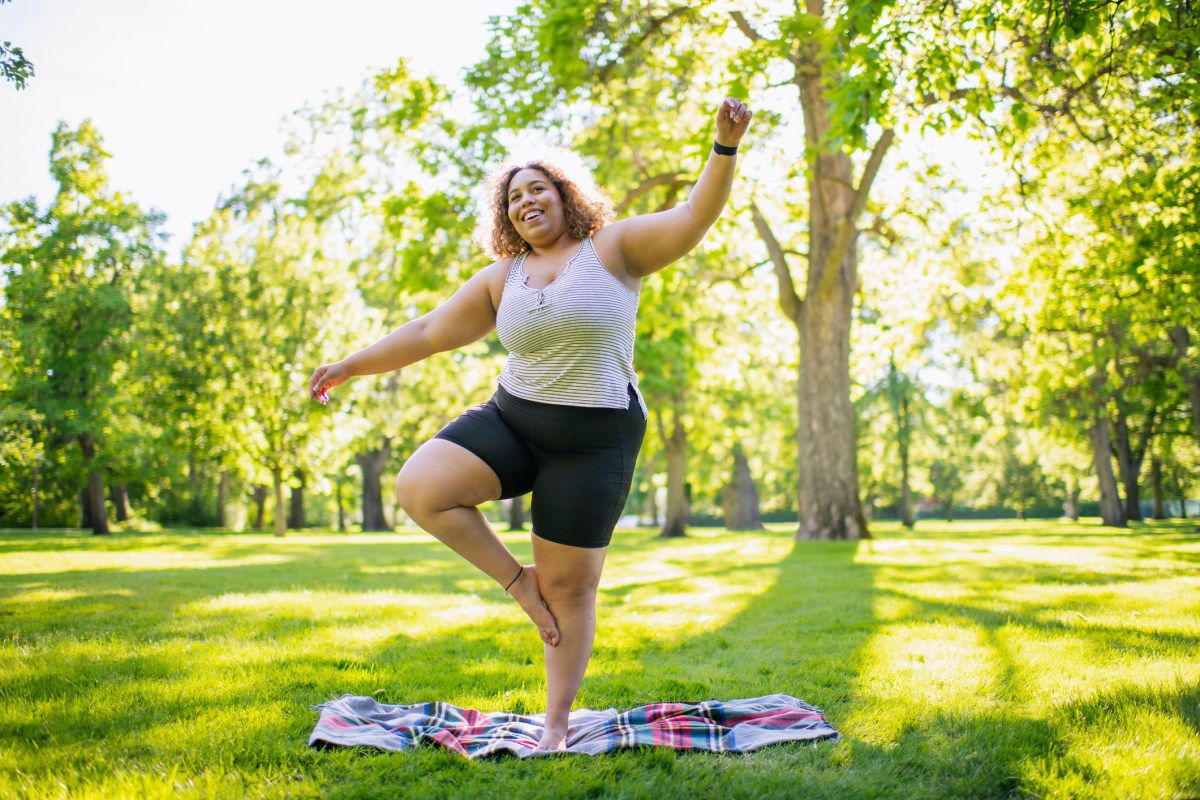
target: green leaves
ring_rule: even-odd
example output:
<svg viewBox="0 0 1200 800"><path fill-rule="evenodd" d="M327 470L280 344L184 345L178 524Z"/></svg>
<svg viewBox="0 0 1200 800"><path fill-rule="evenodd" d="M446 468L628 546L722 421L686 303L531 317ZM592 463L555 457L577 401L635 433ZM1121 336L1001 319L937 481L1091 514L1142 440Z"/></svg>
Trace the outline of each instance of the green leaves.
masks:
<svg viewBox="0 0 1200 800"><path fill-rule="evenodd" d="M35 76L35 69L33 63L28 60L20 47L15 46L9 41L4 41L0 46L0 77L13 83L18 90L24 89L29 78Z"/></svg>

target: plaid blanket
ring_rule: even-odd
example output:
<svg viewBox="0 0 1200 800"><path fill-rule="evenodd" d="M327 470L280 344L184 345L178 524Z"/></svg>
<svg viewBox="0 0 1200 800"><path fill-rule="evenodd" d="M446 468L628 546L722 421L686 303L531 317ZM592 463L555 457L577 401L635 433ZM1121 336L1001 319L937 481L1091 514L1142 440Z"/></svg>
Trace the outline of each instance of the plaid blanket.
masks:
<svg viewBox="0 0 1200 800"><path fill-rule="evenodd" d="M567 752L597 754L623 748L650 746L722 752L746 752L778 742L836 739L839 734L826 722L820 710L789 695L776 695L722 702L648 704L625 712L581 710L570 713ZM410 750L427 741L471 758L509 753L522 757L553 754L535 749L543 730L544 715L520 715L501 712L487 713L439 702L409 705L382 705L369 697L346 695L313 708L321 714L309 739L310 746L369 746L387 750Z"/></svg>

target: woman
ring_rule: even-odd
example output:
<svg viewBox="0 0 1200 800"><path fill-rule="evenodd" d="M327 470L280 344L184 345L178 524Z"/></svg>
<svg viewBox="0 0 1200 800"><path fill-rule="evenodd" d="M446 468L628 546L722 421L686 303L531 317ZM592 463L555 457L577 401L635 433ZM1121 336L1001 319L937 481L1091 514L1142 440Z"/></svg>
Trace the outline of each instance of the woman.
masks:
<svg viewBox="0 0 1200 800"><path fill-rule="evenodd" d="M736 148L752 117L744 102L726 97L716 115L717 141L686 203L668 210L611 223L611 204L542 161L498 172L490 185L492 220L482 243L497 260L473 276L445 304L343 360L318 367L310 379L309 394L324 402L327 391L354 376L387 372L478 340L495 329L510 355L491 401L468 411L419 448L397 475L397 500L414 521L505 588L533 620L544 643L548 693L545 730L538 749L564 749L569 714L590 657L595 631L595 599L609 540L627 497L648 417L632 367L634 330L640 280L689 253L719 216L727 200L734 172ZM481 503L531 492L533 565L521 566L477 509Z"/></svg>

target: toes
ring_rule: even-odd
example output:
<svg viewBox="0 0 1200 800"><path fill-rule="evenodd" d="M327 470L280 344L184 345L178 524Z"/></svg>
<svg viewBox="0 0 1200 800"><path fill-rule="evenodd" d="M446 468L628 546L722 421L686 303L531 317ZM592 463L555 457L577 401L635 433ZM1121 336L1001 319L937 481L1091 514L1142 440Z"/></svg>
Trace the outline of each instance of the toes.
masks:
<svg viewBox="0 0 1200 800"><path fill-rule="evenodd" d="M567 750L565 733L562 734L552 733L543 736L537 747L538 750L563 752Z"/></svg>
<svg viewBox="0 0 1200 800"><path fill-rule="evenodd" d="M556 646L559 638L559 632L551 615L550 625L538 624L539 632L543 641L552 646Z"/></svg>

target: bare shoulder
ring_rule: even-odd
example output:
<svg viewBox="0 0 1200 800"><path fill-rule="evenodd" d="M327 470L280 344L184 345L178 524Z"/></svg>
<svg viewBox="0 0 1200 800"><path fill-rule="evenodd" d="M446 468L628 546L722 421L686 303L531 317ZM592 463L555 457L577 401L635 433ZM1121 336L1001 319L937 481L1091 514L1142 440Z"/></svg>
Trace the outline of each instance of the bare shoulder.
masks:
<svg viewBox="0 0 1200 800"><path fill-rule="evenodd" d="M633 291L637 291L640 287L640 278L632 274L629 269L623 251L623 236L627 220L621 220L604 226L592 236L593 245L598 257L607 270Z"/></svg>
<svg viewBox="0 0 1200 800"><path fill-rule="evenodd" d="M513 257L506 257L493 262L479 271L472 280L478 280L483 282L490 298L493 310L497 310L499 307L508 273L514 259Z"/></svg>

